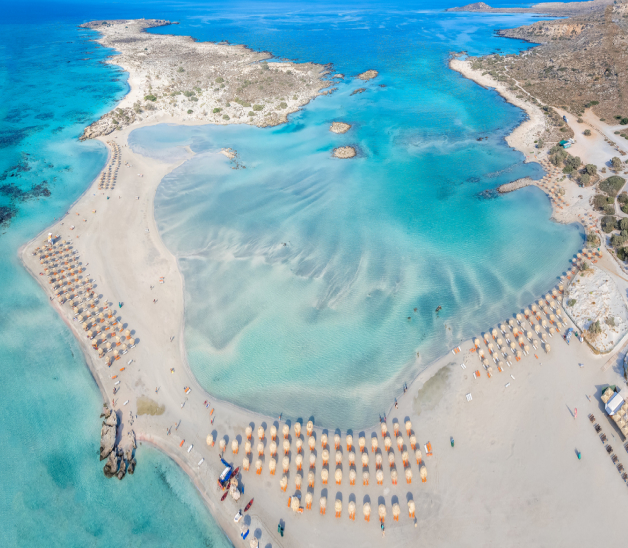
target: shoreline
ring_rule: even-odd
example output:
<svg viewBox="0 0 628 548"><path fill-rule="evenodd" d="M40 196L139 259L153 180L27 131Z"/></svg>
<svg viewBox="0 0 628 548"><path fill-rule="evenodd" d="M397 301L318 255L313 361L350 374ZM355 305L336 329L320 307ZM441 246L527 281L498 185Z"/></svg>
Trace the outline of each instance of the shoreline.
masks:
<svg viewBox="0 0 628 548"><path fill-rule="evenodd" d="M204 470L194 471L194 460L188 462L189 456L177 447L179 438L164 438L165 425L175 422L176 418L187 413L192 406L196 406L198 414L204 413L201 402L203 398L212 400L212 405L220 419L216 426L208 425L209 417L186 417L182 432L189 442L194 441L195 452L193 459L197 459L199 453L211 456L218 448L207 448L204 443L204 436L211 431L219 430L218 436L225 434L230 438L244 435L244 425L253 420L256 425L281 422L212 396L199 385L190 368L184 343L185 313L184 293L185 281L181 275L177 258L166 248L157 229L154 214L154 198L156 190L164 176L186 160L171 164L146 160L123 146L123 154L134 166L138 163L143 171L153 175L139 180L129 172L120 177L120 186L107 194L125 194L125 200L102 200L98 195L90 196L97 179L91 182L84 192L69 208L65 215L20 248L18 252L23 265L34 277L38 277L28 252L46 232L61 233L63 238L69 235L65 223L71 212L81 209L91 210L93 205L97 212L84 229L71 234L85 238L73 240L75 247L88 247L81 251L81 257L89 257L90 270L95 269L99 293L108 295L126 293L128 299L123 296L124 306L119 312L123 318L129 317L140 337L138 347L132 351L132 357L139 366L146 368L145 363L159 363L160 372L153 368L151 380L162 382L159 392L163 391L166 407L165 415L154 417L141 415L136 419L134 428L139 442L145 442L159 449L183 469L193 482L215 520L234 544L240 538L230 520L231 507L217 504L218 495L213 496L209 488L220 470L220 465L215 462L212 467L207 456ZM285 510L285 495L279 493L278 485L267 491L262 484L268 478L266 467L261 478L257 478L252 470L245 476L247 484L251 484L256 503L253 508L254 528L259 526L264 543L270 539L277 546L301 546L304 535L313 533L313 524L322 542L360 542L356 538L365 540L364 531L375 531L375 537L379 537L377 523L364 527L360 524L361 537L354 528L343 531L346 515L342 519L333 521L333 516L318 516L318 502L315 498L310 521L295 521L300 516L290 517L292 529L283 540L276 539L270 524L276 521L275 516ZM415 429L430 430L417 415L412 394L419 394L440 372L450 368L452 362L474 359L467 349L472 345L471 341L465 341L458 346L462 351L459 358L457 353L450 357L451 349L429 364L408 383L407 397L403 393L398 399L399 410L394 410L394 402L389 409L388 416L393 420L395 415L403 425L406 416L411 417ZM165 300L175 313L168 312L164 318L169 331L162 329L156 334L151 328L157 320L152 317L159 315L155 310L162 310L138 299L154 295L144 287L127 279L131 277L147 282L148 278L156 281L161 270L154 268L145 258L146 246L151 246L158 255L159 268L170 268L164 288L156 286L159 292L159 301ZM68 310L54 303L54 307L76 337L91 373L97 383L105 401L111 402L105 383L112 384L107 377L108 371L101 362L96 361L93 351L67 314ZM389 523L392 499L384 492L389 513L387 522L390 532L384 544L416 543L416 534L408 534L416 528L408 519L406 509L402 503L402 524ZM143 227L148 227L148 242L140 245L138 249L117 251L117 239L122 234L133 234L135 229L141 236ZM437 463L426 459L430 481L427 488L433 497L439 495L438 488L448 482L437 473L439 465L447 470L447 460ZM124 146L130 132L139 127L168 121L188 125L205 124L210 122L202 121L197 122L150 119L141 124L132 125L110 136ZM461 378L449 383L449 393L442 394L442 402L465 406L467 402L458 403L459 391L463 386ZM191 397L185 400L185 408L176 409L183 396L181 391L176 397L172 379L176 379L177 390L189 385L193 388ZM120 226L107 232L107 223L99 213L108 209L116 215ZM130 379L126 384L137 386L138 381L144 384L146 374L141 376L134 366L124 373ZM163 335L174 332L178 339L177 344L168 346ZM131 409L136 409L135 399L140 392L131 388ZM379 424L361 430L368 436L379 429ZM449 425L450 417L443 417L441 412L434 422L444 421ZM144 217L138 220L137 207L144 207ZM106 168L111 158L111 152L104 137L100 137L109 151ZM386 471L385 489L390 490L389 472ZM317 425L315 431L320 436L327 428ZM432 435L421 433L421 440L426 443ZM418 467L411 466L415 475L414 483L418 482ZM291 462L290 482L297 475ZM174 376L167 370L171 362L176 369ZM137 205L133 198L135 191L142 197ZM143 386L143 390L152 396L152 386ZM365 493L367 489L356 487L349 490ZM361 504L358 504L357 519L361 521ZM516 135L512 141L519 139L525 143L525 136ZM401 495L405 489L398 488L399 500L403 503ZM425 415L432 416L434 410L424 410ZM384 489L371 487L370 492L379 492ZM148 269L155 278L142 274ZM513 130L512 136L528 120ZM226 455L233 458L228 445ZM129 78L129 95L132 89L131 78ZM321 524L326 524L326 531L321 531ZM273 480L278 484L280 473ZM404 540L398 535L402 530L404 534ZM346 478L342 492L346 493ZM247 488L246 501L251 493ZM39 281L45 293L47 288ZM413 485L412 491L416 492L417 485ZM155 398L161 401L162 393ZM116 267L126 272L116 272ZM331 498L328 506L331 514ZM614 354L614 349L605 359ZM432 482L432 473L437 480ZM426 488L419 483L419 489ZM343 511L346 512L346 498ZM160 164L151 168L150 164ZM134 253L142 253L135 258ZM129 276L132 271L137 276ZM120 207L114 209L116 202ZM123 408L125 414L129 408ZM121 417L121 424L126 424ZM455 473L450 468L448 473ZM375 514L373 521L378 521ZM138 464L142 466L141 457Z"/></svg>

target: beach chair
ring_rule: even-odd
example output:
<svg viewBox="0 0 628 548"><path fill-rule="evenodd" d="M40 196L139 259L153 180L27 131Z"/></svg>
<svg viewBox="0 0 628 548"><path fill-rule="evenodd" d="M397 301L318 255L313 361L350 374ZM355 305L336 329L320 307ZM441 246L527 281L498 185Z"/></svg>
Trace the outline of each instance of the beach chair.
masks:
<svg viewBox="0 0 628 548"><path fill-rule="evenodd" d="M429 441L425 446L426 455L429 456L433 456L431 443Z"/></svg>

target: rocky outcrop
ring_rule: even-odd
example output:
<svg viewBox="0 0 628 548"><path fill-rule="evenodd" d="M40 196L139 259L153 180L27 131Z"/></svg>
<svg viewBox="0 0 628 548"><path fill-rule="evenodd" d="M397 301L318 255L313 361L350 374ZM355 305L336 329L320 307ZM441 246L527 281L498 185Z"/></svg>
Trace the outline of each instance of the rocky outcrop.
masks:
<svg viewBox="0 0 628 548"><path fill-rule="evenodd" d="M109 409L105 403L103 413L100 417L106 417L102 424L101 432L100 453L100 459L101 461L107 458L114 449L115 447L117 432L118 417L115 411Z"/></svg>
<svg viewBox="0 0 628 548"><path fill-rule="evenodd" d="M106 477L109 478L113 477L117 474L119 466L119 459L116 451L112 451L109 456L103 470Z"/></svg>
<svg viewBox="0 0 628 548"><path fill-rule="evenodd" d="M524 177L514 181L500 185L497 189L500 194L508 193L532 184L535 182L528 177Z"/></svg>
<svg viewBox="0 0 628 548"><path fill-rule="evenodd" d="M337 147L339 148L334 149L333 154L335 158L343 159L347 159L352 158L356 156L356 151L354 147L350 146Z"/></svg>
<svg viewBox="0 0 628 548"><path fill-rule="evenodd" d="M492 9L490 6L483 2L475 2L477 3L472 3L461 7L457 7L449 8L445 11L452 12L472 12L488 10Z"/></svg>
<svg viewBox="0 0 628 548"><path fill-rule="evenodd" d="M378 71L371 69L370 69L358 75L357 78L362 79L360 80L366 81L370 80L378 76Z"/></svg>
<svg viewBox="0 0 628 548"><path fill-rule="evenodd" d="M330 131L335 133L338 134L343 134L347 132L351 127L351 125L346 123L340 122L333 122L330 127Z"/></svg>
<svg viewBox="0 0 628 548"><path fill-rule="evenodd" d="M366 91L366 88L359 88L355 90L349 95L351 96L362 93Z"/></svg>

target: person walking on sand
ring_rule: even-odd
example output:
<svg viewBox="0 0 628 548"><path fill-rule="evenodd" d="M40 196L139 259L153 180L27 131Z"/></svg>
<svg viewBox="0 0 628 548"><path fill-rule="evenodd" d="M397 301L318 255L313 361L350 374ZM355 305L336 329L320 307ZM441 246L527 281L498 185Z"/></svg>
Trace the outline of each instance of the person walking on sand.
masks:
<svg viewBox="0 0 628 548"><path fill-rule="evenodd" d="M577 417L577 408L574 408L574 419L578 418Z"/></svg>

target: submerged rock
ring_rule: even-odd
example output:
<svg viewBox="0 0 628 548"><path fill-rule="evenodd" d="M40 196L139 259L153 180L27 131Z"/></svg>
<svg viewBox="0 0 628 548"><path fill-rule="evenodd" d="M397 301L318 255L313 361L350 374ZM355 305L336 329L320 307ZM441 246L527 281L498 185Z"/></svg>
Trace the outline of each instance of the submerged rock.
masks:
<svg viewBox="0 0 628 548"><path fill-rule="evenodd" d="M343 134L347 132L351 127L351 125L343 122L333 122L330 127L330 131L335 133L338 134Z"/></svg>
<svg viewBox="0 0 628 548"><path fill-rule="evenodd" d="M333 152L333 156L340 159L347 159L352 158L356 156L356 151L354 147L350 146L337 147Z"/></svg>
<svg viewBox="0 0 628 548"><path fill-rule="evenodd" d="M360 80L366 81L370 80L378 76L378 71L371 69L362 73L357 76Z"/></svg>
<svg viewBox="0 0 628 548"><path fill-rule="evenodd" d="M119 461L118 456L116 451L112 451L109 456L105 465L103 469L105 476L108 478L115 476L118 470L119 465Z"/></svg>
<svg viewBox="0 0 628 548"><path fill-rule="evenodd" d="M119 469L117 475L117 479L122 480L126 473L126 463L124 459L121 459Z"/></svg>

